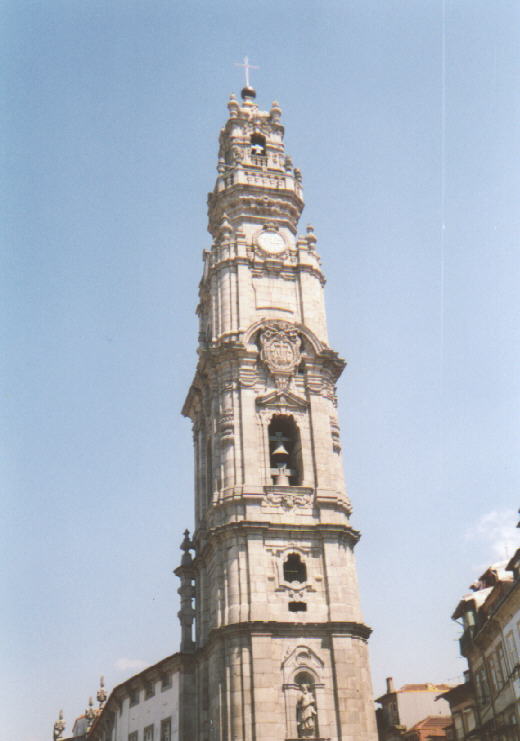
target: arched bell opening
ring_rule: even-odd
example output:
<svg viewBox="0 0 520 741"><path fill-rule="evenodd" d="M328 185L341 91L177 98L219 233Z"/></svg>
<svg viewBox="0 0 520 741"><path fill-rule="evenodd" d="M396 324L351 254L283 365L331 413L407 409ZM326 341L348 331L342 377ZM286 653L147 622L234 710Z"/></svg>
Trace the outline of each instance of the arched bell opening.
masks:
<svg viewBox="0 0 520 741"><path fill-rule="evenodd" d="M251 149L251 154L258 156L266 156L266 138L262 135L257 133L253 133L251 137L250 143Z"/></svg>
<svg viewBox="0 0 520 741"><path fill-rule="evenodd" d="M296 582L303 583L307 581L307 571L305 563L302 560L299 554L295 553L290 553L285 561L283 565L284 580L287 582Z"/></svg>
<svg viewBox="0 0 520 741"><path fill-rule="evenodd" d="M270 468L273 485L290 486L300 486L303 478L300 433L293 416L287 415L274 415L270 422L268 430L269 442Z"/></svg>

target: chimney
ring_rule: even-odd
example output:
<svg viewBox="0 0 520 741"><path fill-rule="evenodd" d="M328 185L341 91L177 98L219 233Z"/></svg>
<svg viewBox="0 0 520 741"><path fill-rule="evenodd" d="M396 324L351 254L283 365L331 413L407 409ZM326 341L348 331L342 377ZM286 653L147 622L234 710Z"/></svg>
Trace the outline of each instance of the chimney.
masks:
<svg viewBox="0 0 520 741"><path fill-rule="evenodd" d="M387 693L392 693L395 691L394 686L393 678L392 677L388 677L387 679L386 677Z"/></svg>

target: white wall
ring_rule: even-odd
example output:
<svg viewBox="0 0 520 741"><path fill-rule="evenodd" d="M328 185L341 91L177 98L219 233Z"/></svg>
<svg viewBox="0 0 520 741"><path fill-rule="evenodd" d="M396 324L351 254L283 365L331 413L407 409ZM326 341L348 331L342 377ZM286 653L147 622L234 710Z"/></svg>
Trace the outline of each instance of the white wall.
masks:
<svg viewBox="0 0 520 741"><path fill-rule="evenodd" d="M128 737L133 731L138 731L138 741L143 741L144 735L144 728L152 724L154 725L154 741L160 741L160 729L162 720L171 717L171 741L178 741L179 737L178 719L179 715L179 673L174 673L172 677L172 685L170 689L161 690L161 681L157 680L154 684L155 688L155 695L147 700L144 699L144 688L139 689L139 703L130 707L128 696L124 699L121 713L117 713L113 737L113 741L128 741Z"/></svg>

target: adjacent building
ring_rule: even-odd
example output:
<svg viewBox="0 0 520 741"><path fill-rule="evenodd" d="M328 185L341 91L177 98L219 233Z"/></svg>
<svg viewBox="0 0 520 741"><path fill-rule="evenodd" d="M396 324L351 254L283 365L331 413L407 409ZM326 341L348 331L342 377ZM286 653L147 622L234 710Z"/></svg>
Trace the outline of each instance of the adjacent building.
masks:
<svg viewBox="0 0 520 741"><path fill-rule="evenodd" d="M444 697L450 702L454 718L453 737L458 740L469 738L485 741L519 741L520 734L520 548L510 560L490 566L471 587L471 592L463 597L453 614L453 619L462 621L463 631L460 641L460 652L468 661L467 681Z"/></svg>
<svg viewBox="0 0 520 741"><path fill-rule="evenodd" d="M387 685L387 692L376 700L381 706L377 711L377 718L379 741L396 741L406 736L411 741L423 741L427 728L434 728L437 735L440 728L444 728L451 723L449 703L438 696L451 689L450 685L429 683L417 684L406 684L396 690L394 686L393 678L389 677L386 681ZM427 720L426 726L419 725Z"/></svg>
<svg viewBox="0 0 520 741"><path fill-rule="evenodd" d="M447 729L447 737L448 741L464 741L474 739L477 725L477 710L474 690L469 671L464 672L465 681L443 694L441 697L449 703L452 717L452 721L450 725Z"/></svg>

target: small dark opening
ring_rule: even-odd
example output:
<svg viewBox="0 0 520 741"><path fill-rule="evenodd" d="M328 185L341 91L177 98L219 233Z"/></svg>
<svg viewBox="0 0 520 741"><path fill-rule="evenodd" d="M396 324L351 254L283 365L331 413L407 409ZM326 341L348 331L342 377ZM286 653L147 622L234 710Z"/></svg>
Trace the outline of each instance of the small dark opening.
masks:
<svg viewBox="0 0 520 741"><path fill-rule="evenodd" d="M292 552L288 557L284 564L284 577L285 581L290 582L296 581L301 583L307 581L307 576L306 567L298 554Z"/></svg>
<svg viewBox="0 0 520 741"><path fill-rule="evenodd" d="M251 150L252 154L256 155L265 156L266 152L266 140L264 136L260 134L253 134L251 137Z"/></svg>
<svg viewBox="0 0 520 741"><path fill-rule="evenodd" d="M306 603L300 602L290 602L289 601L288 606L289 611L294 612L305 612L307 611L307 607Z"/></svg>

